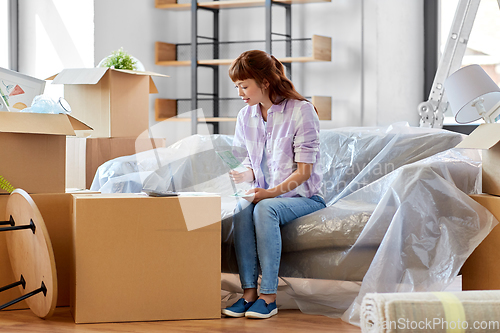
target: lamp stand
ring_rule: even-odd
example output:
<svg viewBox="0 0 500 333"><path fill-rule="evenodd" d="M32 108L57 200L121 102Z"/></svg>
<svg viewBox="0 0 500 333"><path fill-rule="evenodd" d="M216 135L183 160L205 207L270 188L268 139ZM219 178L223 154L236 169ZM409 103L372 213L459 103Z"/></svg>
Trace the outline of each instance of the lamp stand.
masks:
<svg viewBox="0 0 500 333"><path fill-rule="evenodd" d="M479 115L483 118L486 123L491 123L491 121L489 117L487 116L487 112L485 108L484 107L484 103L483 105L484 99L481 97L479 97L471 103L471 106L475 107Z"/></svg>

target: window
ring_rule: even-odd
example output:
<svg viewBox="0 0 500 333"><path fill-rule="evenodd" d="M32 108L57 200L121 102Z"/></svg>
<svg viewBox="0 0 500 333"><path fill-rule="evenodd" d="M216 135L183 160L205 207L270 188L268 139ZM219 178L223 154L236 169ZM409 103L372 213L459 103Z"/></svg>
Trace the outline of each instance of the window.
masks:
<svg viewBox="0 0 500 333"><path fill-rule="evenodd" d="M462 66L473 64L479 64L497 84L500 84L500 10L498 0L481 0L479 6L470 35L467 45L467 49L462 61ZM440 5L440 53L443 52L459 0L441 0ZM452 112L449 109L445 114L445 123L454 123Z"/></svg>
<svg viewBox="0 0 500 333"><path fill-rule="evenodd" d="M10 49L9 40L9 7L8 0L0 0L0 67L9 68L9 53Z"/></svg>

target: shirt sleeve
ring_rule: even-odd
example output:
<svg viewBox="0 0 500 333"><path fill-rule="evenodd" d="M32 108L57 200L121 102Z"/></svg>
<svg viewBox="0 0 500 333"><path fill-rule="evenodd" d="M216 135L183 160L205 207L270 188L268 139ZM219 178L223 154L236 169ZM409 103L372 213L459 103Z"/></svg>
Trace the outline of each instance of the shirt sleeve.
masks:
<svg viewBox="0 0 500 333"><path fill-rule="evenodd" d="M302 104L294 117L296 118L296 130L293 143L294 153L294 161L304 163L315 163L317 158L317 154L319 151L319 119L314 107L311 103L306 102Z"/></svg>
<svg viewBox="0 0 500 333"><path fill-rule="evenodd" d="M235 135L234 135L232 151L237 160L244 166L252 169L248 151L245 142L245 135L244 108L239 113L237 119L235 130Z"/></svg>

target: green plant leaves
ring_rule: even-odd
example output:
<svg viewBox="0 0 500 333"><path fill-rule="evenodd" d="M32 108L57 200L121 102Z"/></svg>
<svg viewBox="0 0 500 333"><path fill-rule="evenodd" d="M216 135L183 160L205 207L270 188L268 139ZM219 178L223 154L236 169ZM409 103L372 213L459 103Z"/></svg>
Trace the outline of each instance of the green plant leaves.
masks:
<svg viewBox="0 0 500 333"><path fill-rule="evenodd" d="M0 188L10 193L11 193L16 189L2 176L0 176Z"/></svg>
<svg viewBox="0 0 500 333"><path fill-rule="evenodd" d="M137 61L121 48L119 50L113 51L111 55L106 58L104 62L101 66L104 67L108 67L118 69L135 70Z"/></svg>

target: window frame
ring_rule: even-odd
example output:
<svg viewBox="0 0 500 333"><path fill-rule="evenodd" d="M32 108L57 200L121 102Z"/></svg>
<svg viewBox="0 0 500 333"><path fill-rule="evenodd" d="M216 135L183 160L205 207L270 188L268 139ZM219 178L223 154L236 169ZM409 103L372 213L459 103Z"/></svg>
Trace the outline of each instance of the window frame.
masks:
<svg viewBox="0 0 500 333"><path fill-rule="evenodd" d="M437 72L439 58L439 32L440 34L439 26L440 4L440 0L424 0L424 74L423 101L428 100L436 72Z"/></svg>

